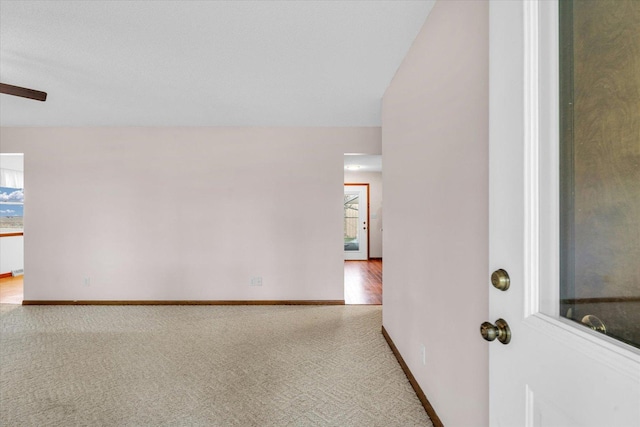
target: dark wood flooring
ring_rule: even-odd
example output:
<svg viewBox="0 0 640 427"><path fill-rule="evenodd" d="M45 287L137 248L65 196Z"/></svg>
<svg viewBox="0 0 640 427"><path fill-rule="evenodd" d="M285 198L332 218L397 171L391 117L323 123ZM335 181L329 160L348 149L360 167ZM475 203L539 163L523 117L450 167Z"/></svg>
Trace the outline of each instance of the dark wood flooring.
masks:
<svg viewBox="0 0 640 427"><path fill-rule="evenodd" d="M345 304L361 304L378 305L382 304L382 260L370 260L368 261L344 261L344 268ZM19 276L0 279L0 303L11 304L21 304L23 299L23 276Z"/></svg>
<svg viewBox="0 0 640 427"><path fill-rule="evenodd" d="M377 259L366 261L344 261L344 270L345 304L357 304L382 305L382 260Z"/></svg>

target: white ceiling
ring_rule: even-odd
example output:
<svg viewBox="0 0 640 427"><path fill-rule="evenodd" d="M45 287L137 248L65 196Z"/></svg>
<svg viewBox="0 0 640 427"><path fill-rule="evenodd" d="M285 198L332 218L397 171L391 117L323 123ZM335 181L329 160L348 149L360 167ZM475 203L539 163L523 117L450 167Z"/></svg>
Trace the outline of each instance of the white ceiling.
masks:
<svg viewBox="0 0 640 427"><path fill-rule="evenodd" d="M49 92L45 103L4 95L0 95L0 125L7 126L379 126L382 95L436 0L411 1L14 1L0 0L0 80L5 83Z"/></svg>

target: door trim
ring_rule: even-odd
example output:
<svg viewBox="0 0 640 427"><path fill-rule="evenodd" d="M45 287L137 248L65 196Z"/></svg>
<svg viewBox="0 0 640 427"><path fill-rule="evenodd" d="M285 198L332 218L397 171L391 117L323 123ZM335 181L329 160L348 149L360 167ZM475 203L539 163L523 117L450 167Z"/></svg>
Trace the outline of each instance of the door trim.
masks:
<svg viewBox="0 0 640 427"><path fill-rule="evenodd" d="M344 183L343 186L366 186L367 198L367 204L366 208L367 208L366 214L367 228L367 262L370 258L370 216L370 183Z"/></svg>
<svg viewBox="0 0 640 427"><path fill-rule="evenodd" d="M539 219L539 156L540 152L539 139L540 124L539 119L539 38L539 27L540 23L537 2L524 2L524 113L524 160L525 168L524 172L525 232L524 269L525 291L525 318L539 312L539 240L540 234Z"/></svg>

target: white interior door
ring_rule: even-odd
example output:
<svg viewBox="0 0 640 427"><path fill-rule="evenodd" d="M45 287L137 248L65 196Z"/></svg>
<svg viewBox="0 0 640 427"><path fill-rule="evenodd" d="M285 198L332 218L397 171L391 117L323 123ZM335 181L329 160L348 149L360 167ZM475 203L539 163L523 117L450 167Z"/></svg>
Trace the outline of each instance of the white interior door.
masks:
<svg viewBox="0 0 640 427"><path fill-rule="evenodd" d="M525 1L491 1L490 23L490 272L503 268L510 277L510 287L505 292L492 287L490 293L490 323L503 318L510 327L511 341L505 345L496 340L490 343L490 420L492 426L640 426L640 353L636 347L595 331L567 318L573 315L564 312L561 296L565 294L562 258L569 258L576 270L572 276L579 277L578 270L598 266L597 253L588 254L586 265L577 262L578 245L585 243L578 238L572 251L562 249L562 209L566 208L567 196L561 192L560 145L559 18L557 1ZM608 126L617 116L628 117L627 123L639 123L637 105L629 111L609 116L608 108L592 120L600 128ZM627 200L640 200L639 167L635 167L629 170L628 180L616 183L627 190ZM626 229L631 234L628 249L637 252L640 239L633 241L640 229L637 216L634 225ZM589 102L577 98L613 83L605 79L595 83L576 96L576 102ZM593 243L606 251L619 236L609 236ZM637 160L640 155L640 140L629 146L627 155ZM640 281L627 284L631 298L640 296ZM611 52L613 45L603 48L592 43L583 47L592 51ZM638 44L625 55L636 55L636 64L640 64ZM608 8L624 3L626 8L637 2L616 2L608 2ZM603 278L603 287L614 277L594 271ZM638 37L631 31L620 31L625 38ZM615 215L605 215L600 221L615 221ZM596 186L607 181L601 177L592 179ZM573 74L577 77L586 70L576 67ZM484 331L490 335L500 330L487 327ZM583 169L588 173L599 166L595 164ZM604 265L604 269L613 271L618 265ZM601 140L594 143L604 145L614 142ZM575 144L595 142L576 139ZM636 272L639 260L632 261ZM603 2L580 2L585 5ZM599 25L596 19L588 25ZM626 316L637 315L639 309ZM615 67L608 75L617 73ZM617 13L622 16L631 12ZM578 233L577 225L572 231Z"/></svg>
<svg viewBox="0 0 640 427"><path fill-rule="evenodd" d="M368 260L368 230L369 226L368 213L368 185L344 185L344 260Z"/></svg>

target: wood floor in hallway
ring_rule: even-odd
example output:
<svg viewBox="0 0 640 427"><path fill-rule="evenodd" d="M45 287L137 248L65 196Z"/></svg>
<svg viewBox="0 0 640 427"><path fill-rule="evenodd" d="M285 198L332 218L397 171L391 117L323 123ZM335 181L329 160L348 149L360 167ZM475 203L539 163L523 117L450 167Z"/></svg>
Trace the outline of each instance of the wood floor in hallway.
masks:
<svg viewBox="0 0 640 427"><path fill-rule="evenodd" d="M344 261L344 270L345 304L357 304L382 305L382 259L375 259L367 261Z"/></svg>

